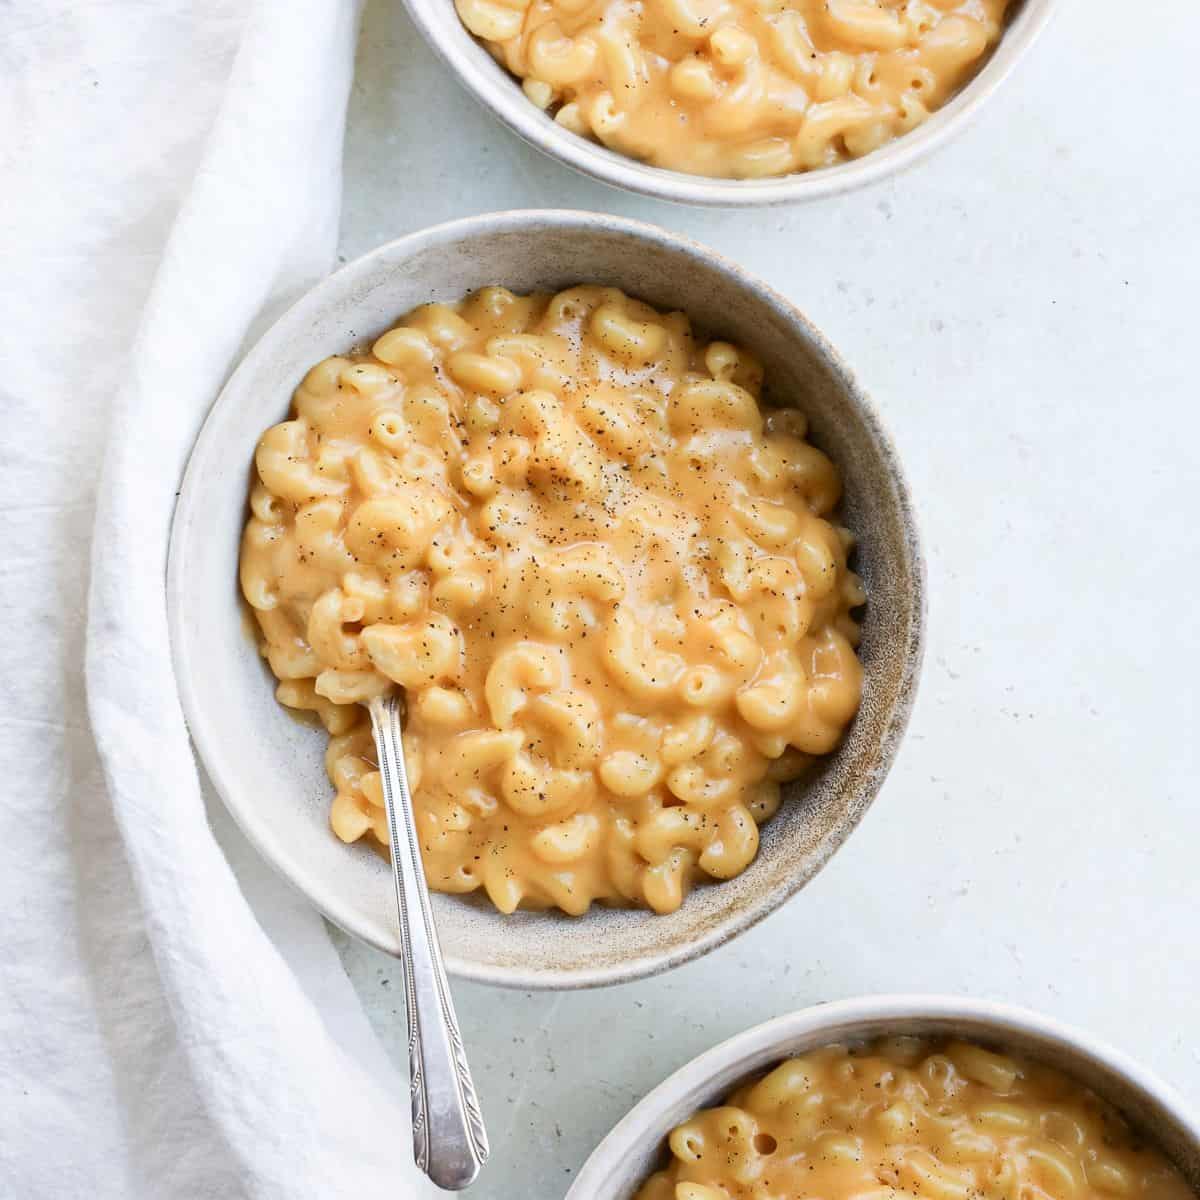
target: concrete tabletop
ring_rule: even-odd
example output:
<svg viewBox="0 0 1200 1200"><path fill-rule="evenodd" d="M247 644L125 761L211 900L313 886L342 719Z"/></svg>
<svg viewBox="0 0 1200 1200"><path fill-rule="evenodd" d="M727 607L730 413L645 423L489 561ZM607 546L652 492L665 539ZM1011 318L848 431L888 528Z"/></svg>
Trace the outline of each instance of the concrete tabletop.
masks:
<svg viewBox="0 0 1200 1200"><path fill-rule="evenodd" d="M877 991L943 991L1010 1000L1086 1027L1131 1053L1200 1102L1200 756L1197 752L1200 640L1193 605L1200 578L1200 395L1193 361L1200 343L1200 73L1193 68L1200 16L1190 0L1162 0L1146 10L1113 0L1067 0L1030 56L959 138L905 175L867 190L794 208L738 212L690 210L628 196L577 176L522 144L472 102L414 31L397 0L374 0L366 14L348 130L342 252L347 259L422 225L496 208L559 206L610 211L658 223L714 245L788 294L846 355L891 425L920 511L930 576L929 646L917 709L893 774L860 828L808 889L757 928L706 958L652 980L596 992L525 994L457 984L456 997L495 1152L473 1194L493 1200L554 1200L601 1137L641 1095L694 1055L751 1024L813 1002ZM338 936L344 962L390 1052L404 1064L405 1036L399 964Z"/></svg>

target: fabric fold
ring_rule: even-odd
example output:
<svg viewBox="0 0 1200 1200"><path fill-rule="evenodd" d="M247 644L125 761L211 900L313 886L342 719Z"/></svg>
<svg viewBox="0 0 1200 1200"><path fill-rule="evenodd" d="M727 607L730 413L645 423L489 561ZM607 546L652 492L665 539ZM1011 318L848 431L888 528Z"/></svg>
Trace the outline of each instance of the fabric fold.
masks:
<svg viewBox="0 0 1200 1200"><path fill-rule="evenodd" d="M246 1195L257 1197L389 1197L432 1194L410 1165L406 1086L387 1069L316 913L299 902L272 904L274 930L265 930L248 903L210 827L172 673L163 581L175 493L196 432L252 329L328 271L334 258L340 202L342 141L359 6L339 0L260 0L249 15L209 142L172 228L114 405L98 500L91 564L87 646L88 706L111 802L146 918L151 950L198 1096L231 1151Z"/></svg>

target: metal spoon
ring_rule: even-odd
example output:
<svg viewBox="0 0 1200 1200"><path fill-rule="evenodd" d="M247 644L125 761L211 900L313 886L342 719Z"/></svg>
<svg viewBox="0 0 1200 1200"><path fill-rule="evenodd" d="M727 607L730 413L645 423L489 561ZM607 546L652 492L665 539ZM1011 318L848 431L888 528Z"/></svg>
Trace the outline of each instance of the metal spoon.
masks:
<svg viewBox="0 0 1200 1200"><path fill-rule="evenodd" d="M387 810L393 872L399 912L408 1027L414 1161L441 1189L460 1190L473 1182L489 1154L488 1140L448 986L423 869L401 737L400 701L394 693L373 699L369 706Z"/></svg>

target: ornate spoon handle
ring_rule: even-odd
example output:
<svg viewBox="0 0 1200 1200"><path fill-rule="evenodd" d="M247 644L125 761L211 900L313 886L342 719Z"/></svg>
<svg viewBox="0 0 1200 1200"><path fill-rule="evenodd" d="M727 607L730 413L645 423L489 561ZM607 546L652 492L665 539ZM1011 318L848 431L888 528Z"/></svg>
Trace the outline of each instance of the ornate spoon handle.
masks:
<svg viewBox="0 0 1200 1200"><path fill-rule="evenodd" d="M487 1136L446 979L422 863L402 745L399 700L394 694L373 699L369 706L387 810L393 871L399 911L408 1024L414 1158L417 1166L442 1188L458 1191L472 1183L490 1153Z"/></svg>

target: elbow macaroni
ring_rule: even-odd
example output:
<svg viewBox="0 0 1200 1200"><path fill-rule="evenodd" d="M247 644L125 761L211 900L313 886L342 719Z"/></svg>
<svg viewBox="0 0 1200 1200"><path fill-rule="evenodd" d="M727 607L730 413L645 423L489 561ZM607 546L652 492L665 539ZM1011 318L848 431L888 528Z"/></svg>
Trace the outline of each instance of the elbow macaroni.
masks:
<svg viewBox="0 0 1200 1200"><path fill-rule="evenodd" d="M697 1113L669 1134L670 1165L645 1182L634 1200L745 1200L820 1197L824 1200L1103 1200L1104 1196L1140 1200L1186 1200L1192 1193L1164 1156L1140 1143L1114 1110L1094 1094L1052 1068L964 1043L904 1038L881 1039L862 1047L829 1046L790 1060L737 1091L724 1105Z"/></svg>
<svg viewBox="0 0 1200 1200"><path fill-rule="evenodd" d="M762 371L749 355L728 343L698 341L683 314L662 314L612 289L579 286L553 297L487 288L455 306L425 305L377 340L371 351L325 360L297 388L293 417L263 435L241 558L241 579L284 705L314 712L329 730L333 830L344 841L388 839L374 745L361 703L398 685L406 695L405 743L426 872L432 888L457 893L483 888L497 908L555 906L579 914L595 901L672 911L698 878L727 879L744 870L758 851L758 825L778 810L780 785L836 746L860 701L856 609L865 593L846 561L853 538L829 522L841 493L837 469L804 439L807 425L795 410L759 408Z"/></svg>
<svg viewBox="0 0 1200 1200"><path fill-rule="evenodd" d="M567 128L632 157L693 174L742 178L771 176L823 167L868 153L916 126L961 89L999 38L1009 0L652 0L503 0L455 0L462 22L521 83L527 96Z"/></svg>

